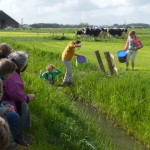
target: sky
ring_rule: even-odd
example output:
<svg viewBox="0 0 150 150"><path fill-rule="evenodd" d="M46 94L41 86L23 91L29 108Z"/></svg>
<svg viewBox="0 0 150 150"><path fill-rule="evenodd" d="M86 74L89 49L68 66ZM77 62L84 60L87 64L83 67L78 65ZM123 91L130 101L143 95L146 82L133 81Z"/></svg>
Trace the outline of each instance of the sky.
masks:
<svg viewBox="0 0 150 150"><path fill-rule="evenodd" d="M0 0L0 9L17 21L17 22L25 24L42 23L51 23L66 24L70 24L75 25L73 24L87 23L90 25L105 25L122 24L139 23L143 23L150 24L150 0Z"/></svg>

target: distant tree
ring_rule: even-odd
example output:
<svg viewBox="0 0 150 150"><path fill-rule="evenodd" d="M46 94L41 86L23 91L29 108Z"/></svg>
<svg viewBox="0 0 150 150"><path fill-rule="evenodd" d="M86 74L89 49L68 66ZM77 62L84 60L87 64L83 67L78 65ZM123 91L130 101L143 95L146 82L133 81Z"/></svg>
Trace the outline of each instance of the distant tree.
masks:
<svg viewBox="0 0 150 150"><path fill-rule="evenodd" d="M85 27L89 27L89 24L87 23L81 23L77 26L80 28Z"/></svg>

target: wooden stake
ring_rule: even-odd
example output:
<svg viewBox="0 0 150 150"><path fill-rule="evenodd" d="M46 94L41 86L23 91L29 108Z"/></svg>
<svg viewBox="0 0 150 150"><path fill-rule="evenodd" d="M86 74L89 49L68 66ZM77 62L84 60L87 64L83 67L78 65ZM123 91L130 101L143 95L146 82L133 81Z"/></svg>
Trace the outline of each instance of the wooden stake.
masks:
<svg viewBox="0 0 150 150"><path fill-rule="evenodd" d="M96 51L95 52L95 53L98 63L99 66L101 71L104 73L105 73L105 69L100 55L98 50Z"/></svg>
<svg viewBox="0 0 150 150"><path fill-rule="evenodd" d="M110 53L108 52L104 52L105 57L108 65L108 70L109 68L110 75L113 75L114 72L113 67L110 56Z"/></svg>

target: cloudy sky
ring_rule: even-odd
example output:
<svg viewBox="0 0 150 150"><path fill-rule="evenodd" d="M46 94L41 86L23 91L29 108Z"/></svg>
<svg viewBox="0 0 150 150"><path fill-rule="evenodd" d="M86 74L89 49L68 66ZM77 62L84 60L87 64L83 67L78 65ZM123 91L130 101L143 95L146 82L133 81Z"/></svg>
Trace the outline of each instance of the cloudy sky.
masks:
<svg viewBox="0 0 150 150"><path fill-rule="evenodd" d="M87 23L91 25L108 25L117 24L140 23L145 23L150 24L150 0L0 0L0 10L4 11L6 13L16 20L17 22L21 23L22 17L23 19L23 24L44 23L49 23L70 24L74 24Z"/></svg>

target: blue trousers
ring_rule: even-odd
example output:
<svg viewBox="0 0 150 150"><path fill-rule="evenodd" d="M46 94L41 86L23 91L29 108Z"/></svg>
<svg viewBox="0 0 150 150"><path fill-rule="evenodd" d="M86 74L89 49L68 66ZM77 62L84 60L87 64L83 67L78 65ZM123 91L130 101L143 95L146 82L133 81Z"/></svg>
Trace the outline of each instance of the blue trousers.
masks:
<svg viewBox="0 0 150 150"><path fill-rule="evenodd" d="M21 102L21 108L20 121L20 125L18 129L18 135L22 133L22 131L24 131L26 129L31 128L30 113L28 104L25 102Z"/></svg>
<svg viewBox="0 0 150 150"><path fill-rule="evenodd" d="M10 128L10 130L13 136L13 139L15 139L18 132L18 131L20 124L20 117L18 113L14 112L7 112L6 115L7 120Z"/></svg>

